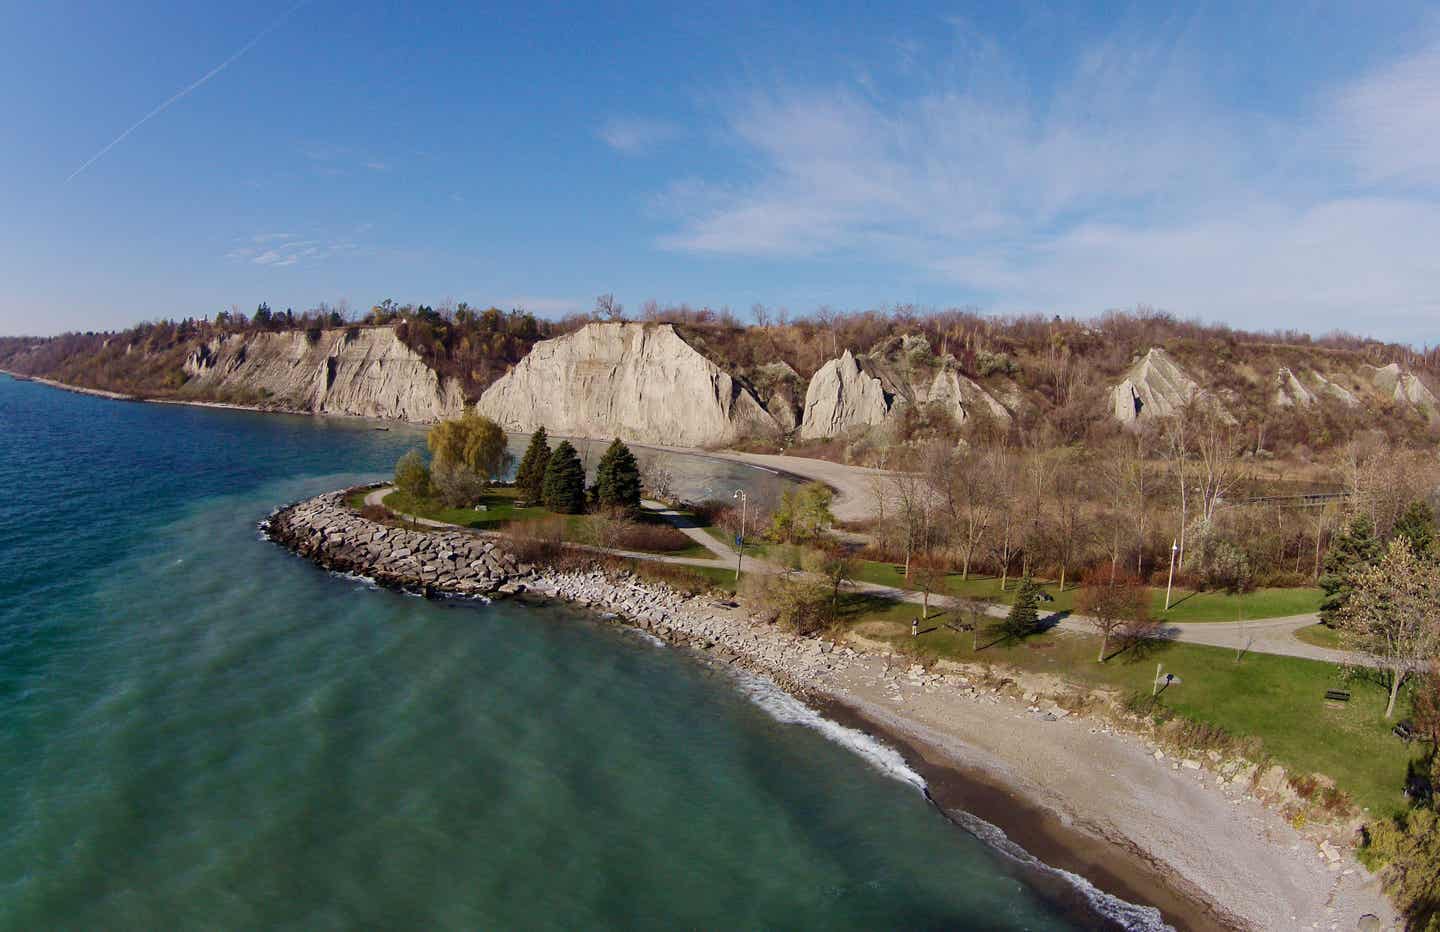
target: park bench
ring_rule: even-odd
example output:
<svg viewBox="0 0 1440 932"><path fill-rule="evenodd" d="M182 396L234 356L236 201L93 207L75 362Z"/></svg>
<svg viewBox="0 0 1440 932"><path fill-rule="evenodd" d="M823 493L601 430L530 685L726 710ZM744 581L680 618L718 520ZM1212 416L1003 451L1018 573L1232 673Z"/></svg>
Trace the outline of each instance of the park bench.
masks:
<svg viewBox="0 0 1440 932"><path fill-rule="evenodd" d="M1416 735L1413 724L1410 720L1402 720L1393 727L1392 732L1404 742L1408 743L1416 739Z"/></svg>
<svg viewBox="0 0 1440 932"><path fill-rule="evenodd" d="M1327 689L1325 693L1325 700L1333 702L1348 702L1352 696L1349 691L1337 689Z"/></svg>

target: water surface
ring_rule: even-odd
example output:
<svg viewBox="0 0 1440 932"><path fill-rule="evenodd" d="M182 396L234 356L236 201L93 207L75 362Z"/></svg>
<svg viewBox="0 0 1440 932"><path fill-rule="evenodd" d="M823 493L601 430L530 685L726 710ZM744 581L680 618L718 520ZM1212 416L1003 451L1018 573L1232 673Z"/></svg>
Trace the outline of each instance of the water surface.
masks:
<svg viewBox="0 0 1440 932"><path fill-rule="evenodd" d="M1072 927L1005 858L945 821L915 787L788 715L771 715L727 674L566 609L423 600L324 573L257 537L256 523L277 504L384 474L419 432L342 421L106 401L0 377L0 713L0 809L8 819L0 850L0 928L435 927L439 928L726 927L1059 929ZM689 492L774 489L775 476L713 460L686 464Z"/></svg>

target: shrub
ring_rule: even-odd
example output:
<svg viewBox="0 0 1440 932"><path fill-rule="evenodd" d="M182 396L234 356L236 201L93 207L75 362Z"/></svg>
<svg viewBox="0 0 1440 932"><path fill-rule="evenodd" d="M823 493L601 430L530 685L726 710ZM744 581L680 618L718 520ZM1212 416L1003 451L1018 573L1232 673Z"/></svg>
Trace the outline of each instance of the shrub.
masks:
<svg viewBox="0 0 1440 932"><path fill-rule="evenodd" d="M1426 931L1440 929L1440 900L1435 892L1440 889L1440 815L1428 808L1414 809L1405 816L1373 823L1366 827L1365 859L1372 864L1385 865L1382 874L1387 892L1405 917L1409 928Z"/></svg>
<svg viewBox="0 0 1440 932"><path fill-rule="evenodd" d="M394 482L397 489L412 501L422 501L431 495L431 473L423 458L417 450L411 450L404 454L396 464Z"/></svg>
<svg viewBox="0 0 1440 932"><path fill-rule="evenodd" d="M673 552L685 550L693 543L688 536L678 529L670 525L638 522L626 522L619 538L618 546L623 549L650 552Z"/></svg>
<svg viewBox="0 0 1440 932"><path fill-rule="evenodd" d="M430 473L431 486L443 503L450 507L461 508L476 504L484 494L488 484L486 478L465 464L452 462L448 460L437 460Z"/></svg>
<svg viewBox="0 0 1440 932"><path fill-rule="evenodd" d="M827 586L798 574L745 576L743 591L746 601L755 613L767 621L803 636L815 634L823 630L829 619L830 592Z"/></svg>

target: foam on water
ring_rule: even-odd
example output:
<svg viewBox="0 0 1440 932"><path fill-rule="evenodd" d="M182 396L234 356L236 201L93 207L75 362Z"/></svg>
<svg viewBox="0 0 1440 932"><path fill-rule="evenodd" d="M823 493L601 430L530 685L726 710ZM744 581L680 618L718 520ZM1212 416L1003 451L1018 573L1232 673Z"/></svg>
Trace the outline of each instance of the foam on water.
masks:
<svg viewBox="0 0 1440 932"><path fill-rule="evenodd" d="M876 738L828 719L765 678L754 674L743 674L738 677L738 688L754 703L778 721L814 729L830 740L850 750L885 775L914 787L925 794L928 788L925 779L910 767L900 753ZM1079 875L1046 864L1009 839L1001 828L969 813L956 811L948 813L957 824L1007 857L1028 869L1064 881L1077 891L1097 914L1131 932L1161 932L1173 929L1164 922L1158 909L1132 903L1104 892Z"/></svg>
<svg viewBox="0 0 1440 932"><path fill-rule="evenodd" d="M885 775L912 786L923 793L928 788L923 777L908 766L901 754L876 738L828 719L786 692L770 680L753 674L743 674L738 677L738 686L742 693L772 717L783 723L800 725L815 730L828 739L850 750Z"/></svg>

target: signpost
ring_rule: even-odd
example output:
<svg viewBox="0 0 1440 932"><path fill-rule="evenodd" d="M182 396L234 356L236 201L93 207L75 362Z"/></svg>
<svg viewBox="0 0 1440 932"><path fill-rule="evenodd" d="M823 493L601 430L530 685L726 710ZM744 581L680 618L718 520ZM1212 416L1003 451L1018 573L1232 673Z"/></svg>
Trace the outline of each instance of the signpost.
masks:
<svg viewBox="0 0 1440 932"><path fill-rule="evenodd" d="M748 497L742 488L735 491L732 497L740 500L742 508L740 531L735 538L737 553L737 565L735 577L738 582L740 576L743 560L743 553Z"/></svg>

